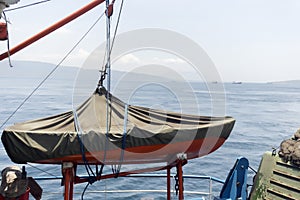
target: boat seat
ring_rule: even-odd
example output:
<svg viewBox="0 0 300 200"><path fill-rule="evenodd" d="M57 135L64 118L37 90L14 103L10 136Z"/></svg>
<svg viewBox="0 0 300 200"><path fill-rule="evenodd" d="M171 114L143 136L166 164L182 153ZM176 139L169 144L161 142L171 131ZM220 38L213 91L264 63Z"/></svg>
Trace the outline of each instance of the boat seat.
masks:
<svg viewBox="0 0 300 200"><path fill-rule="evenodd" d="M234 200L238 199L245 200L247 199L247 178L249 163L248 159L244 157L240 157L242 158L237 159L236 163L230 171L224 184L220 193L220 197L215 197L215 200L223 200L230 199Z"/></svg>

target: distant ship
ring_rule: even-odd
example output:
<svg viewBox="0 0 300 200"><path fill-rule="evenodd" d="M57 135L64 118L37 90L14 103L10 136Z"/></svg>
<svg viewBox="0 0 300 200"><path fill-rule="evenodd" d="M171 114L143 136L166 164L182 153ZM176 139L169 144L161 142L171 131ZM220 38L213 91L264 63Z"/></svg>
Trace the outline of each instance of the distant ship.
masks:
<svg viewBox="0 0 300 200"><path fill-rule="evenodd" d="M234 81L233 80L232 84L242 84L242 82Z"/></svg>

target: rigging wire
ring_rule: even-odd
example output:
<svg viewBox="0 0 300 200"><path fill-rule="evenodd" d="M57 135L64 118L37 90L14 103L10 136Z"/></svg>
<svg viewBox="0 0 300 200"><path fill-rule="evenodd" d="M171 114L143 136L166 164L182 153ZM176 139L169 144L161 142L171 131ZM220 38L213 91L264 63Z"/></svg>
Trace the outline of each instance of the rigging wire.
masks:
<svg viewBox="0 0 300 200"><path fill-rule="evenodd" d="M109 52L109 55L111 55L117 33L118 29L121 16L121 15L123 8L124 0L121 1L121 2L119 11L116 25L114 32L114 33L111 45ZM104 54L104 56L101 71L100 69L101 74L99 83L99 87L100 85L101 87L104 80L106 75L107 75L106 70L106 66L105 62L106 58L106 54ZM107 52L107 48L106 47L105 52ZM114 1L113 2L114 4Z"/></svg>
<svg viewBox="0 0 300 200"><path fill-rule="evenodd" d="M257 173L257 172L254 168L249 165L249 167L256 175Z"/></svg>
<svg viewBox="0 0 300 200"><path fill-rule="evenodd" d="M5 9L4 13L5 12L14 11L15 10L22 9L28 7L34 6L38 4L45 3L49 1L52 1L50 0L44 0L42 1L41 1L29 4L23 6L15 7L17 8Z"/></svg>
<svg viewBox="0 0 300 200"><path fill-rule="evenodd" d="M115 28L112 42L110 42L110 27L111 19L108 13L109 7L109 6L113 6L115 2L115 0L112 1L110 5L109 0L106 0L107 26L107 43L103 60L102 66L99 83L98 84L98 89L103 86L103 83L107 75L107 78L108 76L107 82L106 101L106 128L105 149L107 148L108 136L109 131L111 114L110 103L110 81L111 71L110 73L111 68L110 63L110 59L117 32L119 25L120 20L122 11L123 10L124 0L121 1L120 7L117 20L116 26ZM117 165L112 165L112 172L116 174L117 177L119 173L121 168L121 164ZM106 158L106 149L104 152L103 158L103 162L105 162ZM121 158L120 163L122 163ZM106 63L105 65L105 61L106 59Z"/></svg>
<svg viewBox="0 0 300 200"><path fill-rule="evenodd" d="M108 89L105 95L106 95L107 102L106 100L107 107L106 111L107 115L106 118L107 122L106 124L106 128L105 149L103 159L103 163L105 162L106 158L106 151L108 138L109 126L109 117L111 117L111 115L109 116L110 111L111 113L111 109L109 109L110 92L110 58L112 50L113 45L116 37L117 31L119 24L124 0L122 0L118 16L116 27L115 29L112 43L110 43L110 30L111 16L108 15L108 9L110 5L110 4L109 0L106 0L106 5L107 19L106 24L107 22L107 43L104 56L102 65L102 69L100 71L100 79L98 85L98 89L103 86L103 81L105 80L106 76L109 76L108 78L107 85ZM115 169L112 165L112 171L116 173L117 176L120 170L121 164L120 164L118 168L116 166ZM81 199L83 200L83 199L85 192L90 184L89 181L82 192ZM104 163L101 167L100 174L97 171L97 176L100 175L101 176L104 165ZM113 0L111 4L114 4L115 0ZM123 158L123 154L122 153L121 158ZM106 65L105 63L106 60ZM108 68L108 73L107 71Z"/></svg>
<svg viewBox="0 0 300 200"><path fill-rule="evenodd" d="M108 76L111 75L107 73L107 71L108 63L105 64L105 60L109 60L109 58L107 58L107 56L110 57L112 50L113 45L117 34L117 31L118 29L121 16L121 14L123 7L124 0L122 0L121 3L116 25L113 38L111 45L106 45L105 52L102 65L102 69L100 71L101 73L99 82L98 87L99 87L103 86L103 82L105 78L108 74ZM110 23L110 18L108 17L107 23ZM104 161L106 158L106 154L104 154ZM110 89L108 85L108 93L110 92L109 89ZM109 6L107 1L107 8L107 10ZM115 0L111 3L114 4ZM109 50L108 47L108 46L110 46ZM107 118L108 120L108 117Z"/></svg>
<svg viewBox="0 0 300 200"><path fill-rule="evenodd" d="M105 163L106 159L106 154L107 144L109 136L109 132L110 122L109 118L111 117L110 100L110 75L111 77L110 70L110 53L109 55L110 49L110 27L111 19L109 13L110 0L106 0L106 11L105 9L106 17L106 37L107 35L106 42L106 56L107 54L106 61L104 79L107 75L108 76L107 83L107 90L105 95L106 97L106 125L105 142L104 146L105 145L104 149L105 149L103 157L103 163ZM103 83L103 80L100 81Z"/></svg>
<svg viewBox="0 0 300 200"><path fill-rule="evenodd" d="M119 164L114 166L115 167L111 169L113 169L113 173L115 173L115 177L117 178L118 177L121 170L122 164L124 160L124 155L126 147L127 128L128 114L128 104L125 104L125 108L124 109L125 111L123 125L123 132L122 141L121 152L120 157Z"/></svg>
<svg viewBox="0 0 300 200"><path fill-rule="evenodd" d="M127 117L126 117L126 122L124 118L124 131L122 139L122 148L121 153L120 162L118 166L112 166L112 170L116 175L117 178L121 169L122 164L124 157L124 153L125 149L127 130L126 132L127 121ZM120 20L123 7L124 0L122 0L121 3L119 11L116 25L110 50L109 51L109 56L111 56L112 51L116 36L119 25ZM125 109L126 114L125 116L127 116L128 109L128 108L126 104ZM126 125L125 127L125 123L126 123Z"/></svg>
<svg viewBox="0 0 300 200"><path fill-rule="evenodd" d="M112 41L111 48L109 53L111 54L115 40L117 32L119 25L120 20L122 11L123 10L123 6L124 0L121 1L120 9L118 15L116 26L114 33L113 40Z"/></svg>
<svg viewBox="0 0 300 200"><path fill-rule="evenodd" d="M43 170L29 163L26 164L40 171L45 173L58 179L61 179L59 177L45 170Z"/></svg>
<svg viewBox="0 0 300 200"><path fill-rule="evenodd" d="M67 58L75 49L85 38L88 34L95 26L100 20L103 17L104 13L103 13L92 25L88 30L79 40L69 51L61 60L49 73L34 89L20 104L9 116L2 124L0 127L1 130L5 124L15 115L18 111L32 96L48 79L61 65Z"/></svg>
<svg viewBox="0 0 300 200"><path fill-rule="evenodd" d="M8 25L8 20L4 11L2 12L3 16L3 17L5 21L6 26L7 40L7 50L9 65L11 67L13 67L11 62L10 51L10 43L8 31L7 29Z"/></svg>

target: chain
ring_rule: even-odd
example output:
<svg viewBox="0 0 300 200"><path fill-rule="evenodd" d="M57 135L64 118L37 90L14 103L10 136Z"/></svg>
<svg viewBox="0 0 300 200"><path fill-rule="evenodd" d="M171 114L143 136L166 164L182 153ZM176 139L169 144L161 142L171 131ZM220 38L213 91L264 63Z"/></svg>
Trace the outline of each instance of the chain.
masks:
<svg viewBox="0 0 300 200"><path fill-rule="evenodd" d="M177 172L174 178L175 178L175 187L176 197L178 195L179 187L178 173L179 172Z"/></svg>

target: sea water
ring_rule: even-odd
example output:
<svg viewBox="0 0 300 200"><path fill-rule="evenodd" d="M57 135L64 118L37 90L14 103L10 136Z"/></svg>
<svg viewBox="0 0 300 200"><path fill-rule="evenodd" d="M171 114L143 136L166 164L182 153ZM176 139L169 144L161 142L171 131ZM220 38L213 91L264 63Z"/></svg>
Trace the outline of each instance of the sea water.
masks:
<svg viewBox="0 0 300 200"><path fill-rule="evenodd" d="M229 138L221 148L207 156L191 160L183 167L184 175L195 175L212 176L224 180L237 158L243 156L249 159L250 165L253 169L257 169L263 153L279 147L281 141L291 137L300 126L300 82L266 83L244 83L240 84L224 83L224 91L226 115L234 117L237 121ZM72 95L74 91L72 78L62 77L55 79L51 79L39 89L24 104L24 101L43 79L33 77L2 77L0 79L0 124L4 123L19 106L23 104L8 121L2 129L15 123L56 114L72 109ZM137 192L125 193L108 192L112 190L137 190L144 189L166 190L166 179L154 179L114 178L109 180L101 180L90 185L85 192L83 199L166 199L165 195L158 192L150 193L141 193ZM177 92L163 91L161 84L144 86L128 98L126 90L116 92L120 98L130 99L130 103L148 107L168 110L177 112L182 104L189 104L190 99L178 100ZM195 114L211 115L211 92L207 90L207 83L191 81L192 93L196 96L200 112ZM61 177L61 166L55 165L45 165L31 164L26 166L28 176L39 177ZM63 190L60 180L38 181L44 190L43 199L63 199ZM184 180L184 190L208 191L207 184L196 180ZM0 169L14 164L9 159L1 143L0 146ZM80 199L86 184L75 185L74 199ZM194 114L193 107L186 106L185 111ZM84 168L80 168L78 174L86 174ZM110 166L104 169L105 173L110 173ZM222 185L216 184L216 189L218 193ZM122 170L130 169L126 166L122 166ZM186 200L193 197L186 194ZM121 83L134 85L134 80L129 83ZM172 188L174 188L175 181L172 179ZM134 166L138 168L144 166Z"/></svg>

